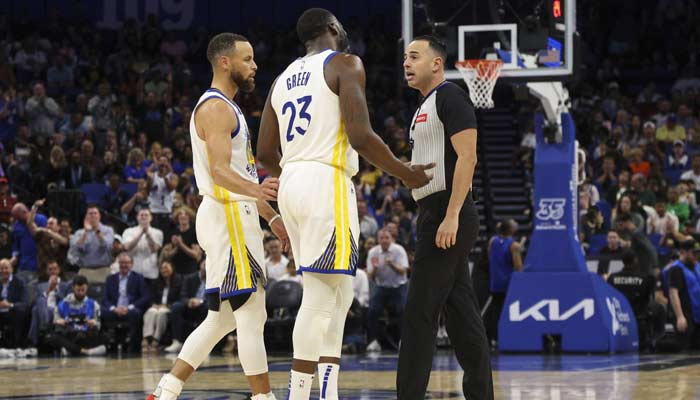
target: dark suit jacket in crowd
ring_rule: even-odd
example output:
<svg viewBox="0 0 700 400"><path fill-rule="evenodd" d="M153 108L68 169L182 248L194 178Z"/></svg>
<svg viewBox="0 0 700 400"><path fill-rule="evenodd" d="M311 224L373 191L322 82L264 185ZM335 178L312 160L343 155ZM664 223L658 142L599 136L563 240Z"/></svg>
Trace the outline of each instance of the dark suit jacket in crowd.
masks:
<svg viewBox="0 0 700 400"><path fill-rule="evenodd" d="M167 299L167 305L171 305L175 302L181 300L181 295L183 284L183 277L175 272L172 277ZM153 304L162 304L162 298L165 287L165 281L159 277L158 279L154 281L151 287L152 301Z"/></svg>
<svg viewBox="0 0 700 400"><path fill-rule="evenodd" d="M26 284L22 279L15 275L14 275L8 287L7 292L7 296L6 300L11 303L12 303L17 307L22 307L27 308L29 301L29 295L28 290Z"/></svg>
<svg viewBox="0 0 700 400"><path fill-rule="evenodd" d="M186 276L183 283L183 287L181 293L181 301L185 303L190 299L196 297L196 295L201 283L199 272L194 273ZM206 301L206 296L204 300Z"/></svg>
<svg viewBox="0 0 700 400"><path fill-rule="evenodd" d="M57 285L56 289L57 300L57 304L69 294L72 293L72 281L62 281ZM42 282L37 285L36 299L42 296L46 297L45 296L49 286L49 282Z"/></svg>
<svg viewBox="0 0 700 400"><path fill-rule="evenodd" d="M151 298L149 289L142 275L133 271L131 271L128 277L126 290L129 304L143 312L149 307ZM108 312L112 306L117 306L119 295L119 272L109 276L106 281L105 290L105 295L101 304L103 312Z"/></svg>

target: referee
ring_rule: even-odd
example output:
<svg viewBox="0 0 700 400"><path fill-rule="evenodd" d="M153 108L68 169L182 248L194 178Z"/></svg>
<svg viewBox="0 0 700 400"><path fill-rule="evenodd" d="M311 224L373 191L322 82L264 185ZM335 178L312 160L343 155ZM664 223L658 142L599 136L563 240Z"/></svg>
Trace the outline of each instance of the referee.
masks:
<svg viewBox="0 0 700 400"><path fill-rule="evenodd" d="M430 375L440 312L444 309L446 313L447 332L460 365L464 369L463 392L467 400L490 400L494 398L487 338L468 270L468 256L477 238L479 226L478 216L470 190L477 159L477 126L473 106L466 93L456 85L444 80L445 45L433 36L420 36L410 43L404 56L404 71L409 86L421 92L423 100L413 118L410 130L412 149L412 164L436 163L432 182L411 192L420 209L417 224L417 248L406 302L398 367L397 382L398 400L424 399Z"/></svg>

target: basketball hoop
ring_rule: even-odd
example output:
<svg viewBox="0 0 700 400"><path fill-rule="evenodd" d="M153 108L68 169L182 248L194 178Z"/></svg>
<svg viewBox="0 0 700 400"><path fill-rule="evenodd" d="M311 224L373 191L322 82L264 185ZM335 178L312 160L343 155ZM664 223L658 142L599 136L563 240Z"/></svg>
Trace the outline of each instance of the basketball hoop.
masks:
<svg viewBox="0 0 700 400"><path fill-rule="evenodd" d="M469 89L470 97L475 107L480 108L494 108L494 103L492 97L493 90L503 64L502 60L487 60L478 59L474 60L466 60L456 62L455 66L460 72Z"/></svg>

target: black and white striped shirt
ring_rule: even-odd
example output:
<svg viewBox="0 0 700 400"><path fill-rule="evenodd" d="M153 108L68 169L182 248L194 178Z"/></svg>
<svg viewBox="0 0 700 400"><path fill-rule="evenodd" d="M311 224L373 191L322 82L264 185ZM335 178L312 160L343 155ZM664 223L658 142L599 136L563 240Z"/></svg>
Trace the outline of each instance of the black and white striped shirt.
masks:
<svg viewBox="0 0 700 400"><path fill-rule="evenodd" d="M410 132L412 151L412 164L421 164L436 163L436 167L428 172L433 173L433 179L428 185L412 190L412 195L416 201L438 192L445 191L451 193L457 155L450 140L451 136L466 129L477 128L476 118L473 105L466 92L457 85L453 83L445 81L432 90L424 99L414 115Z"/></svg>

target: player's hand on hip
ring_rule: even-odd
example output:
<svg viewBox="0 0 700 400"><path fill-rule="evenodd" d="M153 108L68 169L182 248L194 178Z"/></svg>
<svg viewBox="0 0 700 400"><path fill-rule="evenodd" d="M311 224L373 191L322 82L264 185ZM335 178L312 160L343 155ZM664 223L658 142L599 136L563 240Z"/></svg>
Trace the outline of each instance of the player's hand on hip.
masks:
<svg viewBox="0 0 700 400"><path fill-rule="evenodd" d="M459 223L457 218L446 217L442 222L438 228L435 240L436 247L443 249L447 249L455 245L456 239Z"/></svg>
<svg viewBox="0 0 700 400"><path fill-rule="evenodd" d="M435 167L435 163L431 163L429 164L418 164L409 166L411 173L407 176L402 179L403 183L408 187L412 189L418 188L426 185L432 180L433 176L432 174L428 174L424 171L431 169Z"/></svg>
<svg viewBox="0 0 700 400"><path fill-rule="evenodd" d="M276 201L277 197L277 193L279 184L279 179L275 178L267 178L259 185L257 198L261 200Z"/></svg>
<svg viewBox="0 0 700 400"><path fill-rule="evenodd" d="M282 247L282 251L285 252L289 251L290 244L288 234L281 218L277 218L270 227L271 227L272 231L276 237L280 240Z"/></svg>

